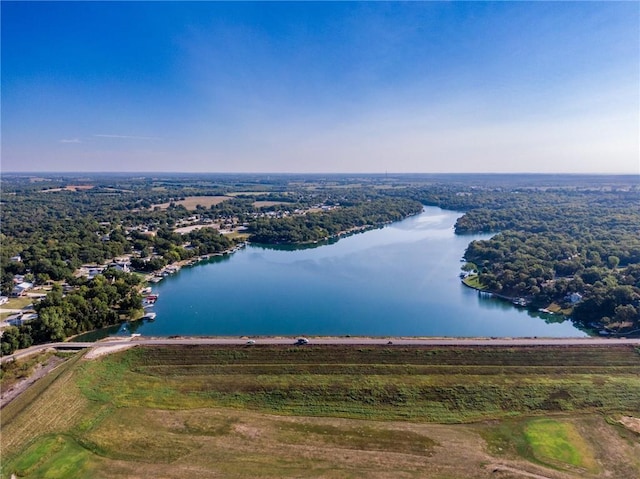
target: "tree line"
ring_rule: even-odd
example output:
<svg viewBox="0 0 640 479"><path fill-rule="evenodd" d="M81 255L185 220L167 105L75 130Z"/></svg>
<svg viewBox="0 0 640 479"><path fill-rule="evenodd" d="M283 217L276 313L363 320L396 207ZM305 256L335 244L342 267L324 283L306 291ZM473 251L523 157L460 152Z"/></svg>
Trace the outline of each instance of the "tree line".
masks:
<svg viewBox="0 0 640 479"><path fill-rule="evenodd" d="M372 227L399 220L418 213L422 210L422 205L416 201L400 198L384 198L364 202L356 205L332 209L322 212L316 212L281 218L273 218L267 217L255 219L250 225L251 240L258 243L277 244L297 244L321 241L356 228Z"/></svg>

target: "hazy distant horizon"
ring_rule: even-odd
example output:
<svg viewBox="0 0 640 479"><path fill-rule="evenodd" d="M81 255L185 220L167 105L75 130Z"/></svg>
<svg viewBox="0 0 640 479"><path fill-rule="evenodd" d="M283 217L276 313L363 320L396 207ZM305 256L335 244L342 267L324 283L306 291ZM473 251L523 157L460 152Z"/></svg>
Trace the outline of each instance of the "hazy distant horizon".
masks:
<svg viewBox="0 0 640 479"><path fill-rule="evenodd" d="M640 182L640 173L617 173L613 172L599 173L525 172L390 172L334 172L328 171L320 172L273 171L267 172L249 171L245 172L235 171L203 171L199 172L185 171L67 171L63 170L57 171L0 171L0 176L20 175L24 176L33 175L48 175L52 176L69 175L105 176L113 175L130 177L135 176L175 176L179 175L196 176L218 175L223 176L334 176L344 177L359 176L399 177L408 176L439 177L450 176L454 177L473 176L479 176L509 177L513 176L550 177L637 177Z"/></svg>
<svg viewBox="0 0 640 479"><path fill-rule="evenodd" d="M2 1L1 5L2 172L94 172L286 173L462 173L640 174L640 2L24 2Z"/></svg>

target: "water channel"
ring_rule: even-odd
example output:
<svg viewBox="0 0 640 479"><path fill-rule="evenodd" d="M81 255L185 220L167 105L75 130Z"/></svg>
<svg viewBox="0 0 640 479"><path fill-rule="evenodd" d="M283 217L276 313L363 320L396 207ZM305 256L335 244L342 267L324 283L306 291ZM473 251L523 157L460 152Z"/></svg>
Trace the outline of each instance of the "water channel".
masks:
<svg viewBox="0 0 640 479"><path fill-rule="evenodd" d="M240 336L245 335L302 335L508 337L582 337L587 335L570 322L544 318L497 299L485 297L461 284L459 277L462 256L469 241L490 237L486 235L455 236L453 226L460 213L427 206L421 214L381 228L343 238L335 242L310 248L278 248L250 245L230 256L215 258L181 270L153 287L159 298L154 308L157 315L153 322L139 321L120 328L119 334L139 333L145 336L198 335Z"/></svg>

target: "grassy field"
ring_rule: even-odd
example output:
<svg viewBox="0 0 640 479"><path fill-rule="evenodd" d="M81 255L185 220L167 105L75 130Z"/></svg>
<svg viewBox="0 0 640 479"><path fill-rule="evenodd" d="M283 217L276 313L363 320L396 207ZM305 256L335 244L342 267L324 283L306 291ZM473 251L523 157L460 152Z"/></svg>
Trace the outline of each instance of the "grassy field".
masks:
<svg viewBox="0 0 640 479"><path fill-rule="evenodd" d="M343 347L289 347L261 346L243 347L139 347L91 361L78 358L69 361L2 411L2 477L15 473L20 477L266 477L353 477L390 478L521 477L524 472L550 478L640 477L640 436L617 422L621 416L640 417L640 353L632 347Z"/></svg>
<svg viewBox="0 0 640 479"><path fill-rule="evenodd" d="M192 197L187 197L183 200L176 201L175 204L184 206L188 210L192 211L196 210L197 205L200 205L208 209L213 205L215 205L227 200L230 199L230 196L190 196ZM154 204L151 209L158 207L161 209L167 209L171 203Z"/></svg>

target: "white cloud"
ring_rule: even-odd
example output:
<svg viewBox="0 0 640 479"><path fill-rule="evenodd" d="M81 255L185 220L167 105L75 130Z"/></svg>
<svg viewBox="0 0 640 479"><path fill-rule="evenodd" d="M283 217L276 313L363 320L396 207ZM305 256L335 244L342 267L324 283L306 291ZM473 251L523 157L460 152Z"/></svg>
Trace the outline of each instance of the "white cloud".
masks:
<svg viewBox="0 0 640 479"><path fill-rule="evenodd" d="M81 140L77 138L72 138L74 139L60 139L59 142L60 143L74 144L81 143Z"/></svg>

